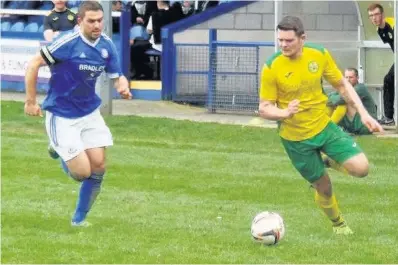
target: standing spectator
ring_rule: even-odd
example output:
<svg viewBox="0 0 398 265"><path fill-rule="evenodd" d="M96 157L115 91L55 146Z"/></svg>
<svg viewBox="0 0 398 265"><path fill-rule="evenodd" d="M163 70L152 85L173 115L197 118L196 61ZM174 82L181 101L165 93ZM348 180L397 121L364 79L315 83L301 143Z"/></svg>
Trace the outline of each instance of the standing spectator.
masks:
<svg viewBox="0 0 398 265"><path fill-rule="evenodd" d="M118 17L112 17L112 32L115 33L119 33L120 29L120 18ZM112 1L112 11L122 11L122 1Z"/></svg>
<svg viewBox="0 0 398 265"><path fill-rule="evenodd" d="M62 31L67 31L72 29L76 26L77 22L77 17L75 13L74 13L66 7L66 0L53 0L54 8L49 15L45 17L44 22L44 39L51 42L54 38L58 36Z"/></svg>
<svg viewBox="0 0 398 265"><path fill-rule="evenodd" d="M378 4L371 4L368 8L368 14L371 21L373 25L377 26L377 32L381 39L384 43L388 43L393 51L394 53L394 18L386 18L384 13L384 9L382 5ZM394 63L384 78L383 90L384 112L384 116L379 122L383 125L395 125L394 116L394 92L395 87L394 80Z"/></svg>

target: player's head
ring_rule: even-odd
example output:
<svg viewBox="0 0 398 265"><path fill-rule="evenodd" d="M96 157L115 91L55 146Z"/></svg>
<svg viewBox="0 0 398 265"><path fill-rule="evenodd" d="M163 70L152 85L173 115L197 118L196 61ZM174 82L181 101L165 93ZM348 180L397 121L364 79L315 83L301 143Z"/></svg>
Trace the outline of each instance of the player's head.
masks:
<svg viewBox="0 0 398 265"><path fill-rule="evenodd" d="M368 9L367 9L369 17L373 25L377 26L377 27L383 24L385 18L384 15L384 10L383 6L377 3L372 3L374 4L369 5Z"/></svg>
<svg viewBox="0 0 398 265"><path fill-rule="evenodd" d="M354 86L358 84L358 78L359 78L358 74L358 70L356 68L350 67L348 68L346 68L345 71L344 75L347 81L353 86Z"/></svg>
<svg viewBox="0 0 398 265"><path fill-rule="evenodd" d="M66 9L66 2L68 1L64 0L52 0L52 1L54 5L55 10L56 10L59 11L57 10L61 11Z"/></svg>
<svg viewBox="0 0 398 265"><path fill-rule="evenodd" d="M304 31L304 27L302 21L298 17L290 16L285 16L280 22L277 26L278 34L278 43L281 51L283 55L291 58L295 58L301 53L304 43L306 36Z"/></svg>
<svg viewBox="0 0 398 265"><path fill-rule="evenodd" d="M103 29L103 19L104 13L101 4L96 1L85 1L81 3L78 12L78 23L84 36L90 40L94 41L100 37Z"/></svg>

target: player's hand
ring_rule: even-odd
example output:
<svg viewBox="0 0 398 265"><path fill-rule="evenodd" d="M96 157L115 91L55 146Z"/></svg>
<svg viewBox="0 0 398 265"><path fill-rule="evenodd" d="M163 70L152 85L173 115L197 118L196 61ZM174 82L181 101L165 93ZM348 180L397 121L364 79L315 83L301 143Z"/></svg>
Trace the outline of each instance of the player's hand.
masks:
<svg viewBox="0 0 398 265"><path fill-rule="evenodd" d="M118 93L120 94L123 99L131 99L132 97L132 95L129 88L127 87L123 88L118 89Z"/></svg>
<svg viewBox="0 0 398 265"><path fill-rule="evenodd" d="M300 101L297 99L290 101L286 110L288 115L288 117L290 117L297 113L299 111L299 107Z"/></svg>
<svg viewBox="0 0 398 265"><path fill-rule="evenodd" d="M379 132L383 133L384 131L384 130L380 124L372 117L367 113L361 115L361 120L364 125L368 128L370 132Z"/></svg>
<svg viewBox="0 0 398 265"><path fill-rule="evenodd" d="M25 115L26 114L30 116L38 116L43 117L43 115L40 106L36 103L30 102L26 102L24 108Z"/></svg>

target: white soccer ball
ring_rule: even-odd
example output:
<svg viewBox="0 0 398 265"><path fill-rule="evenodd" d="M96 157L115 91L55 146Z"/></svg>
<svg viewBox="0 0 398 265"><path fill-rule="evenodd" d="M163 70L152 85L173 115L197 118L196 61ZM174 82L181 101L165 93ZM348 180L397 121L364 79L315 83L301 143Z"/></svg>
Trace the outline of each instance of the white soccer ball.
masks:
<svg viewBox="0 0 398 265"><path fill-rule="evenodd" d="M252 222L251 227L251 232L252 236L255 241L265 245L273 245L278 243L284 237L285 233L285 227L283 218L277 213L265 211L260 213L255 216Z"/></svg>

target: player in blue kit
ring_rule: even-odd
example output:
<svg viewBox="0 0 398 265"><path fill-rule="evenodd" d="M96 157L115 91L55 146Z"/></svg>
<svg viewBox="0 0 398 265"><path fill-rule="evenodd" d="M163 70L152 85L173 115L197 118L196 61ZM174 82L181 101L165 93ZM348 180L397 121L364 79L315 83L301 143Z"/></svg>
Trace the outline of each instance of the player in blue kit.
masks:
<svg viewBox="0 0 398 265"><path fill-rule="evenodd" d="M131 95L127 79L122 75L116 49L110 38L102 33L103 27L103 7L96 1L86 1L81 3L78 13L78 23L81 28L77 31L71 32L61 37L50 45L41 48L40 52L30 61L26 73L26 98L24 111L27 115L42 116L42 112L36 100L36 87L39 68L47 64L51 71L48 94L41 107L46 111L46 128L54 158L59 155L65 172L75 180L82 182L76 209L72 219L72 226L88 226L89 224L85 219L99 192L105 171L105 147L113 145L112 136L99 111L101 100L95 93L95 84L97 79L104 70L112 80L117 90L123 98L130 99Z"/></svg>

